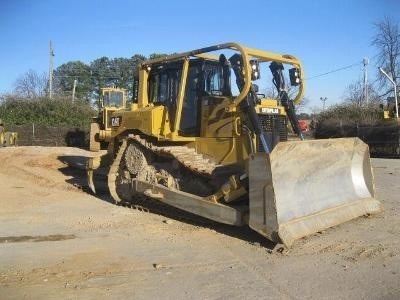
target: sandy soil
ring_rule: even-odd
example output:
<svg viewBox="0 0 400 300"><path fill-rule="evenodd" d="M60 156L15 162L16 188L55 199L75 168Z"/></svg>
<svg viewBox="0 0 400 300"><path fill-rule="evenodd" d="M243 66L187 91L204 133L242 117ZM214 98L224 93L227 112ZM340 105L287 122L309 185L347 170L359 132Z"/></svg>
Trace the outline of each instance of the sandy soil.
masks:
<svg viewBox="0 0 400 300"><path fill-rule="evenodd" d="M377 196L384 204L385 212L375 216L363 217L298 241L288 250L269 242L249 229L221 225L165 206L144 201L131 206L118 206L111 203L107 193L95 198L84 189L85 176L84 171L70 168L64 162L66 157L76 157L88 155L87 151L71 148L20 147L16 148L0 148L0 299L400 299L400 160L373 159Z"/></svg>

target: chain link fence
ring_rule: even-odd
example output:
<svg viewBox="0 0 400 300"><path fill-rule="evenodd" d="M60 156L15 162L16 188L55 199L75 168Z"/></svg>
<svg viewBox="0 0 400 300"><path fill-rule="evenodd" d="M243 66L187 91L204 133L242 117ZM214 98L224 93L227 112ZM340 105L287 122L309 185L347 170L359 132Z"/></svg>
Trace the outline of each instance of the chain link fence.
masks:
<svg viewBox="0 0 400 300"><path fill-rule="evenodd" d="M67 146L83 148L88 148L89 140L89 128L65 126L59 126L55 127L31 123L33 124L14 125L7 126L7 131L18 132L18 139L17 144L21 146Z"/></svg>

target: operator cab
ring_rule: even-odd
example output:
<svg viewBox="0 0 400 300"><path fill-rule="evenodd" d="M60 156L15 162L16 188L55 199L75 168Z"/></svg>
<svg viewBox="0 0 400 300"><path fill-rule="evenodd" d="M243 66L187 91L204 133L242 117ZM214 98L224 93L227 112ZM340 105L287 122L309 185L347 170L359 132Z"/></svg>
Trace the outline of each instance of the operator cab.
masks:
<svg viewBox="0 0 400 300"><path fill-rule="evenodd" d="M196 57L189 60L186 82L182 78L183 69L187 56L178 60L164 61L152 64L148 69L148 103L155 105L162 105L167 108L171 131L178 131L179 135L187 137L228 137L232 135L232 123L237 122L238 116L226 110L246 86L245 72L242 54L235 53L227 59L223 53L212 58L202 57ZM278 93L278 101L272 108L264 107L265 110L275 112L267 118L279 119L280 127L279 131L286 131L286 114L289 119L294 131L302 137L295 114L293 102L289 97L286 91L285 79L283 73L284 67L282 63L271 60L263 60L252 57L249 61L251 71L249 78L252 83L249 93L239 107L245 123L258 132L263 130L261 123L268 122L259 119L256 114L260 114L255 107L260 104L265 96L260 97L256 83L261 78L260 73L266 74L265 70L261 71L261 63L267 63L263 65L264 69L268 63L272 76L271 81L275 86ZM179 124L173 124L176 120L177 102L179 98L180 85L185 82L184 96ZM292 86L297 86L301 82L298 68L291 68L289 72L290 81ZM262 110L261 115L262 119L266 118L266 113ZM278 103L284 106L281 111L277 108Z"/></svg>
<svg viewBox="0 0 400 300"><path fill-rule="evenodd" d="M182 112L182 117L179 129L180 134L184 136L199 136L201 119L200 113L201 109L202 98L207 97L214 97L221 98L232 97L229 72L226 68L217 61L200 58L190 60ZM159 66L153 67L149 75L148 93L149 97L149 102L155 105L165 105L168 109L169 117L170 121L175 119L176 108L179 89L181 82L181 78L183 63L181 60L176 62L172 62L160 64Z"/></svg>
<svg viewBox="0 0 400 300"><path fill-rule="evenodd" d="M120 89L122 90L112 88L114 89L104 89L103 92L103 103L102 103L104 107L112 107L121 108L125 106L124 96L125 90Z"/></svg>

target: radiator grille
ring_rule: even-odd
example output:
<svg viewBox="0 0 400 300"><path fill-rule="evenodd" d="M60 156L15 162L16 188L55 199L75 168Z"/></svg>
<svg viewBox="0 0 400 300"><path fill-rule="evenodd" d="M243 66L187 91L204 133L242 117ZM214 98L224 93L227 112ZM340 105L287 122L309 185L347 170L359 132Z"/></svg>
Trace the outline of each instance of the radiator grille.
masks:
<svg viewBox="0 0 400 300"><path fill-rule="evenodd" d="M287 120L286 116L276 115L271 115L259 114L258 116L262 130L265 132L272 144L273 149L279 141L287 141ZM264 152L262 145L257 138L257 148L259 152Z"/></svg>

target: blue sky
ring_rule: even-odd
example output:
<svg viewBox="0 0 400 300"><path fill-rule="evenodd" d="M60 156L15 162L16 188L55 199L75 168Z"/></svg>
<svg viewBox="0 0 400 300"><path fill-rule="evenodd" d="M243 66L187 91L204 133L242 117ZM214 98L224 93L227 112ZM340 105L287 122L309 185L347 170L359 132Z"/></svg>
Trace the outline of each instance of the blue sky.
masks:
<svg viewBox="0 0 400 300"><path fill-rule="evenodd" d="M362 77L362 61L364 57L373 58L377 51L370 43L375 31L374 24L386 16L400 24L400 0L328 0L313 1L299 0L273 1L265 0L243 1L230 0L224 1L211 0L191 1L109 1L71 0L67 1L47 0L0 0L0 30L1 34L0 55L0 93L12 92L16 78L30 69L40 72L48 72L48 43L52 40L55 54L54 67L72 60L80 60L87 63L102 56L115 57L129 57L136 53L141 54L181 52L218 43L233 41L252 47L280 53L290 53L300 58L304 65L307 78L359 62L357 66L324 76L307 80L306 96L309 100L308 107L322 107L320 97L327 97L327 106L341 101L347 85ZM372 80L378 71L372 59L368 71Z"/></svg>

